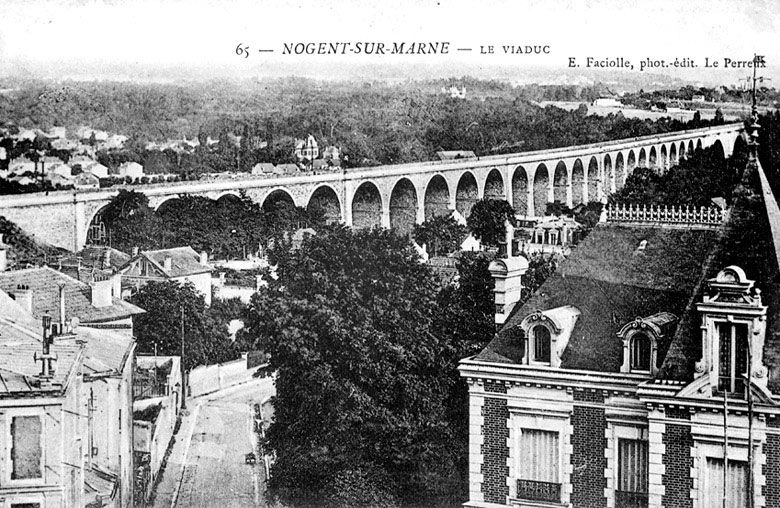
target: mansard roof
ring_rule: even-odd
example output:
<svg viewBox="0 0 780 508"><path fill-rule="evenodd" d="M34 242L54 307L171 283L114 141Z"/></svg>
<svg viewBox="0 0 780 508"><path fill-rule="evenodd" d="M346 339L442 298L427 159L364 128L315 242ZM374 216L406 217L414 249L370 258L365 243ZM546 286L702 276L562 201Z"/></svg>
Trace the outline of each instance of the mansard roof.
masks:
<svg viewBox="0 0 780 508"><path fill-rule="evenodd" d="M576 307L581 313L562 358L561 368L619 372L622 361L622 342L617 335L623 326L639 317L646 318L664 311L679 316L687 309L691 297L703 277L702 269L718 240L718 231L713 229L690 229L619 225L606 223L598 225L527 302L514 310L499 335L474 359L493 362L520 363L523 356L523 346L513 333L507 333L530 314L568 305ZM660 354L666 354L667 343L661 346Z"/></svg>

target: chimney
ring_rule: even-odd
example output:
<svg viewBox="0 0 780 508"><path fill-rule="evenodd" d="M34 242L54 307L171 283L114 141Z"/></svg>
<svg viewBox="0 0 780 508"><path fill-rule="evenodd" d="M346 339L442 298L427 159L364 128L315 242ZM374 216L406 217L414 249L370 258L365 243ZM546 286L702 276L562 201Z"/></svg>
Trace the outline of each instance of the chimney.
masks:
<svg viewBox="0 0 780 508"><path fill-rule="evenodd" d="M7 270L7 246L3 242L3 236L4 235L0 234L0 272Z"/></svg>
<svg viewBox="0 0 780 508"><path fill-rule="evenodd" d="M32 314L33 310L33 291L26 285L17 285L17 289L14 294L14 298L19 305L27 311Z"/></svg>
<svg viewBox="0 0 780 508"><path fill-rule="evenodd" d="M208 263L208 254L206 251L202 251L200 254L200 264L205 265L209 264Z"/></svg>
<svg viewBox="0 0 780 508"><path fill-rule="evenodd" d="M164 260L164 269L166 272L171 271L172 267L172 260L170 256L166 256Z"/></svg>
<svg viewBox="0 0 780 508"><path fill-rule="evenodd" d="M218 275L219 281L219 285L221 286L225 286L226 272L219 272Z"/></svg>
<svg viewBox="0 0 780 508"><path fill-rule="evenodd" d="M94 281L91 284L91 302L93 307L100 308L111 306L113 304L112 299L112 295L113 283L111 277L96 277Z"/></svg>
<svg viewBox="0 0 780 508"><path fill-rule="evenodd" d="M136 246L135 245L132 249L132 257L134 257L138 255L139 253L139 248Z"/></svg>
<svg viewBox="0 0 780 508"><path fill-rule="evenodd" d="M111 251L107 248L104 253L103 256L103 263L102 268L105 269L110 268Z"/></svg>
<svg viewBox="0 0 780 508"><path fill-rule="evenodd" d="M489 271L494 281L495 321L497 327L502 326L511 312L514 306L520 301L523 291L523 277L526 273L528 269L528 262L524 256L519 256L503 259L496 259L489 264Z"/></svg>
<svg viewBox="0 0 780 508"><path fill-rule="evenodd" d="M60 333L64 333L65 329L66 319L65 312L66 314L65 303L65 285L63 284L58 286L59 301L60 327Z"/></svg>

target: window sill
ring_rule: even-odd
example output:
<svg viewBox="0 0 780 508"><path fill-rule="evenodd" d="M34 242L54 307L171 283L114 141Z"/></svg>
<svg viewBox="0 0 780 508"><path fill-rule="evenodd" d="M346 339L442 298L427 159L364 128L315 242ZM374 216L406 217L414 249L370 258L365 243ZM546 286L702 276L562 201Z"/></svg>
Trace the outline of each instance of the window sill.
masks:
<svg viewBox="0 0 780 508"><path fill-rule="evenodd" d="M517 498L509 498L509 502L511 506L523 508L557 508L566 506L570 505L565 503L559 502L547 502L543 501L529 500Z"/></svg>

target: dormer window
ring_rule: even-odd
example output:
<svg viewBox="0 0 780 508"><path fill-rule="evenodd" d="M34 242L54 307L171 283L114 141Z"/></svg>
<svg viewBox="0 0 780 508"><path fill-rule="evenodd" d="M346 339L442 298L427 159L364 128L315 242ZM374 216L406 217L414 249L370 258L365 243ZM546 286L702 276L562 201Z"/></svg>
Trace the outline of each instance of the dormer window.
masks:
<svg viewBox="0 0 780 508"><path fill-rule="evenodd" d="M706 377L709 385L713 391L717 391L741 394L745 392L745 380L749 379L753 385L766 389L767 379L767 370L763 363L763 353L765 337L767 307L762 304L760 291L754 288L754 281L747 278L745 273L739 266L729 266L720 271L715 278L708 280L707 287L702 303L696 304L702 320L702 357L696 365L696 371L700 377Z"/></svg>
<svg viewBox="0 0 780 508"><path fill-rule="evenodd" d="M549 330L545 326L540 324L533 328L533 343L532 348L533 354L532 361L537 362L550 363L551 349L551 335Z"/></svg>
<svg viewBox="0 0 780 508"><path fill-rule="evenodd" d="M623 363L621 367L621 372L632 372L655 375L663 360L660 346L667 343L674 331L678 320L676 316L667 312L661 312L643 318L639 317L623 326L617 335L623 342L624 350Z"/></svg>
<svg viewBox="0 0 780 508"><path fill-rule="evenodd" d="M547 310L534 312L523 319L520 326L524 333L524 364L547 365L560 368L561 358L581 312L573 306L563 306Z"/></svg>

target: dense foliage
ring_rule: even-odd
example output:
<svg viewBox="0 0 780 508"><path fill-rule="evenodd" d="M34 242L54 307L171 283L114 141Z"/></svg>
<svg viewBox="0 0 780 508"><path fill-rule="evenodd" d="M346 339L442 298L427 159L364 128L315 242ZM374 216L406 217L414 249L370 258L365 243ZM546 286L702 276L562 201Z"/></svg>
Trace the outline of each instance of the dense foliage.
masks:
<svg viewBox="0 0 780 508"><path fill-rule="evenodd" d="M148 199L143 193L121 189L101 213L101 219L106 227L108 244L129 253L136 246L142 249L155 249L189 245L199 252L205 251L218 258L238 258L256 252L272 238L278 238L289 232L302 227L319 227L324 221L322 214L315 211L309 211L282 200L270 203L264 208L245 196L227 198L216 201L204 197L184 195L166 202L156 212L150 208Z"/></svg>
<svg viewBox="0 0 780 508"><path fill-rule="evenodd" d="M415 241L418 245L426 245L427 253L432 256L445 256L450 254L459 250L461 245L467 236L467 228L455 220L451 215L447 216L438 215L420 224L415 224L412 234Z"/></svg>
<svg viewBox="0 0 780 508"><path fill-rule="evenodd" d="M432 160L438 150L471 150L479 155L494 154L559 147L685 129L684 123L666 119L654 121L625 118L621 115L586 116L587 109L572 112L552 107L540 108L534 101L548 99L566 99L568 87L519 87L479 81L470 85L480 100L455 100L440 93L439 88L421 83L391 85L373 82L362 87L341 83L326 83L294 78L263 81L189 83L185 85L82 82L46 83L28 82L11 93L0 96L0 118L25 128L82 125L130 136L123 149L98 150L97 160L111 169L128 160L143 164L148 173L192 174L227 171L249 171L257 162L292 163L295 140L313 134L321 147L333 145L342 149L344 167ZM185 139L200 141L196 149L148 149L148 142ZM34 155L37 147L10 144L11 156ZM604 91L594 88L579 96L590 101Z"/></svg>
<svg viewBox="0 0 780 508"><path fill-rule="evenodd" d="M181 355L183 346L183 366L188 370L196 366L230 361L240 356L229 337L227 329L227 321L206 308L204 297L190 284L182 285L176 282L165 281L161 282L151 281L142 287L130 298L130 302L144 309L146 313L134 318L134 331L137 341L138 352L150 354L155 352L162 355ZM182 323L184 340L182 345Z"/></svg>
<svg viewBox="0 0 780 508"><path fill-rule="evenodd" d="M455 409L464 412L465 398L458 398L456 363L466 352L450 337L446 337L437 296L437 284L426 265L422 264L407 238L382 229L353 231L336 226L306 240L301 250L277 252L279 280L269 279L269 286L253 297L243 338L271 354L271 366L278 372L275 418L268 432L269 446L278 453L268 487L287 505L320 506L329 498L336 505L350 504L331 490L340 483L360 491L349 495L353 505L368 502L379 492L389 492L400 505L430 505L459 502L465 436L455 439L465 424L451 421ZM361 486L354 478L382 479ZM461 305L461 299L452 297L453 305Z"/></svg>
<svg viewBox="0 0 780 508"><path fill-rule="evenodd" d="M506 234L506 221L509 221L511 225L516 225L515 212L511 205L506 200L497 200L485 198L476 202L472 208L467 221L468 228L475 238L479 240L484 244L490 246L498 246L499 243L505 240Z"/></svg>
<svg viewBox="0 0 780 508"><path fill-rule="evenodd" d="M746 152L737 149L732 157L725 159L721 150L712 145L704 149L696 150L690 157L681 160L677 166L662 174L653 169L637 167L627 179L623 188L610 196L610 201L615 203L708 206L713 198L720 197L730 199L732 190L746 161Z"/></svg>

